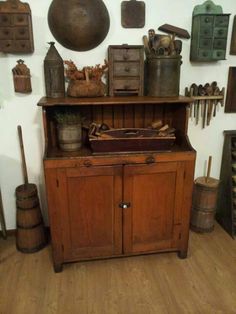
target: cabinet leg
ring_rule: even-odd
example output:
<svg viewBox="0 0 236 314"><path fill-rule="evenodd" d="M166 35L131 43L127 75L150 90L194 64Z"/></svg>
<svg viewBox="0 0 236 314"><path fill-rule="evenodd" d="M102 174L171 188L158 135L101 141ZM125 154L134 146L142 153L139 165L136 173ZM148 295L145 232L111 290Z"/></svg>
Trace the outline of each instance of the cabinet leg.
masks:
<svg viewBox="0 0 236 314"><path fill-rule="evenodd" d="M188 258L187 257L187 251L183 250L185 251L178 251L178 253L177 253L179 258L182 259Z"/></svg>
<svg viewBox="0 0 236 314"><path fill-rule="evenodd" d="M63 264L61 263L55 263L54 261L53 265L55 273L59 273L62 272L63 268Z"/></svg>

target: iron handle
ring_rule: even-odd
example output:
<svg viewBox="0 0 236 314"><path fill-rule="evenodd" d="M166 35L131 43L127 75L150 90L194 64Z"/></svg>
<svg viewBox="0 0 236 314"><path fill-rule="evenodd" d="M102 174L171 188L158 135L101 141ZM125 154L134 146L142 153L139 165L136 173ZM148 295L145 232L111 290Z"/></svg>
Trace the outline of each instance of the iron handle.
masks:
<svg viewBox="0 0 236 314"><path fill-rule="evenodd" d="M155 158L152 156L146 158L146 163L148 164L155 163Z"/></svg>
<svg viewBox="0 0 236 314"><path fill-rule="evenodd" d="M85 160L83 164L85 165L83 166L90 167L92 166L92 162L89 160Z"/></svg>

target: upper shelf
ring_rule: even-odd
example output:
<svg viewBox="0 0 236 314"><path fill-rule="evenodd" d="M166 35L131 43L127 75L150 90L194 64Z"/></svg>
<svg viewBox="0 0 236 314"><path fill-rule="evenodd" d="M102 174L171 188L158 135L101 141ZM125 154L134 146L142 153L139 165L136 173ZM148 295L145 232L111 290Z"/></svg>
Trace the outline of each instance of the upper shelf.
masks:
<svg viewBox="0 0 236 314"><path fill-rule="evenodd" d="M136 104L160 104L167 103L171 104L186 103L186 104L190 103L194 100L189 97L182 96L171 98L164 98L145 96L132 96L114 97L104 96L106 97L86 98L75 98L71 97L59 98L49 98L45 97L41 98L39 102L38 101L38 106L48 107L53 106L63 106L67 105L74 106L74 105L79 106L79 105L83 106L90 105L88 106L95 105L124 105L131 104L129 105Z"/></svg>

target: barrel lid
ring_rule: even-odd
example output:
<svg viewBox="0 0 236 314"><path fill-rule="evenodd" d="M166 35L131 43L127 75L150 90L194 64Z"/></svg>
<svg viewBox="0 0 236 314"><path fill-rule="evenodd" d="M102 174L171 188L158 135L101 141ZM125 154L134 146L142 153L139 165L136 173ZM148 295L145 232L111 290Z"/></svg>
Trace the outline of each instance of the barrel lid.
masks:
<svg viewBox="0 0 236 314"><path fill-rule="evenodd" d="M30 184L25 184L21 185L16 188L16 197L19 198L27 198L35 195L36 194L37 196L37 186L34 184L28 183Z"/></svg>
<svg viewBox="0 0 236 314"><path fill-rule="evenodd" d="M200 177L196 179L195 179L194 183L201 186L211 188L217 188L219 184L219 180L215 179L216 178L209 177L207 181L207 177L203 176L205 177Z"/></svg>

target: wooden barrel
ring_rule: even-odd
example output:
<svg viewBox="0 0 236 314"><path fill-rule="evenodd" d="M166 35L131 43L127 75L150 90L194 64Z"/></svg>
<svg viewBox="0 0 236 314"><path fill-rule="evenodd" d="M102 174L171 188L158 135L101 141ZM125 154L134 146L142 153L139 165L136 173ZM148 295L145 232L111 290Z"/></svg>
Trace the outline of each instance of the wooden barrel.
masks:
<svg viewBox="0 0 236 314"><path fill-rule="evenodd" d="M18 250L25 253L31 253L36 252L43 248L46 244L46 238L40 206L38 196L37 189L36 185L32 184L24 184L26 185L21 185L16 188L16 199L17 211L16 215L17 219L17 224L16 245Z"/></svg>
<svg viewBox="0 0 236 314"><path fill-rule="evenodd" d="M80 149L81 147L81 135L82 137L81 124L79 123L77 124L59 124L57 125L58 139L60 149L64 151L76 151Z"/></svg>
<svg viewBox="0 0 236 314"><path fill-rule="evenodd" d="M194 183L193 198L191 216L191 221L190 226L193 231L200 232L211 232L214 228L214 220L217 201L217 197L218 191L219 180L209 177L206 182L206 177L201 177L196 179Z"/></svg>

